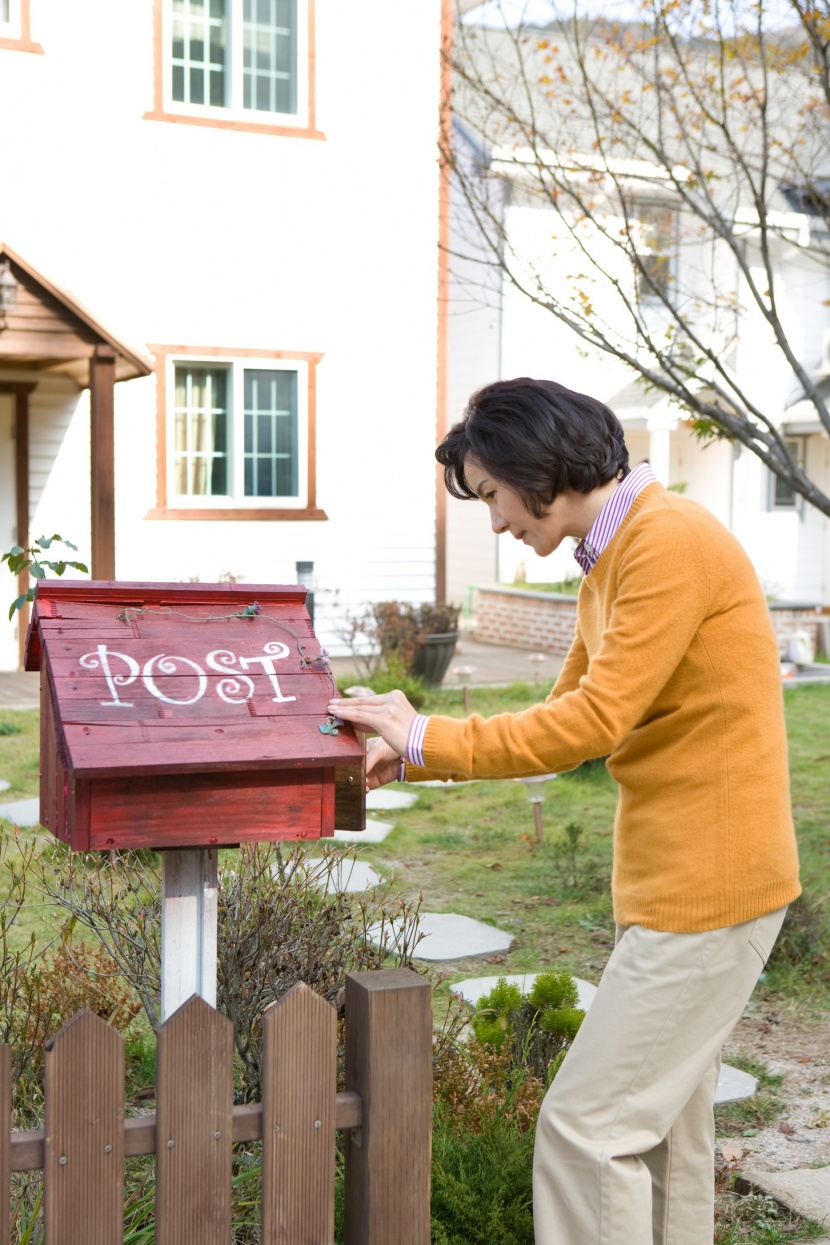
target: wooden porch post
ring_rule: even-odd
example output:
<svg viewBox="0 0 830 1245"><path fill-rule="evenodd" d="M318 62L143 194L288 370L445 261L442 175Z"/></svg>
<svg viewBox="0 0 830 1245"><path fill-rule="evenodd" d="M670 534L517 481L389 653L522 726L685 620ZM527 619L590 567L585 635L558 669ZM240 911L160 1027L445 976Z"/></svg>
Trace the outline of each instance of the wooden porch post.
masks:
<svg viewBox="0 0 830 1245"><path fill-rule="evenodd" d="M91 461L91 573L94 580L113 580L115 576L114 459L114 410L115 350L108 345L98 344L90 361Z"/></svg>
<svg viewBox="0 0 830 1245"><path fill-rule="evenodd" d="M15 478L15 538L18 545L25 547L30 544L29 517L29 395L36 387L36 382L12 382L0 381L0 393L13 395L15 400L14 436ZM29 614L27 605L19 614L19 631L20 663L22 667ZM17 595L24 595L28 590L30 581L28 571L23 571L18 575Z"/></svg>
<svg viewBox="0 0 830 1245"><path fill-rule="evenodd" d="M25 548L30 544L29 521L29 419L28 398L35 385L19 386L15 396L15 466L17 543ZM19 613L19 647L21 668L23 663L29 616L29 606L25 605ZM23 595L29 589L29 572L25 569L18 575L18 594Z"/></svg>

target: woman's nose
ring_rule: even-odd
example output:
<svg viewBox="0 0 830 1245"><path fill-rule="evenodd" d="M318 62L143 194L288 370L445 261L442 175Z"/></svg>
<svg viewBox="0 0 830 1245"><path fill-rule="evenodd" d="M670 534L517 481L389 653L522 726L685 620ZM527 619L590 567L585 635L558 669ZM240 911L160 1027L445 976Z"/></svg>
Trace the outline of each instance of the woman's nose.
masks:
<svg viewBox="0 0 830 1245"><path fill-rule="evenodd" d="M508 530L508 525L497 510L493 509L491 512L491 523L492 529L496 534L500 534Z"/></svg>

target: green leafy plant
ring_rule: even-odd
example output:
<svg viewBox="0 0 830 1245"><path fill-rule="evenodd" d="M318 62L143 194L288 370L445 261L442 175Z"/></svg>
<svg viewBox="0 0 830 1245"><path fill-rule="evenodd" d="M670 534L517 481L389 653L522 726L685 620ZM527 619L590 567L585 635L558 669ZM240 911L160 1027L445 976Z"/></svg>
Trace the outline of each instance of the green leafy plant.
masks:
<svg viewBox="0 0 830 1245"><path fill-rule="evenodd" d="M41 555L51 550L52 544L59 544L77 553L77 546L55 533L51 537L40 536L31 546L25 547L15 545L0 557L0 563L6 562L9 570L14 576L28 570L35 581L45 580L47 568L61 577L68 567L85 573L89 571L86 564L66 558L55 560L44 559ZM14 600L9 609L9 619L27 603L31 603L35 598L36 584Z"/></svg>
<svg viewBox="0 0 830 1245"><path fill-rule="evenodd" d="M471 1023L476 1039L483 1045L498 1049L509 1047L513 1065L528 1072L547 1085L553 1079L584 1018L584 1011L578 1007L578 990L572 975L562 972L549 972L538 975L529 993L524 994L518 986L508 983L506 977L501 977L492 991L481 999L477 1012Z"/></svg>

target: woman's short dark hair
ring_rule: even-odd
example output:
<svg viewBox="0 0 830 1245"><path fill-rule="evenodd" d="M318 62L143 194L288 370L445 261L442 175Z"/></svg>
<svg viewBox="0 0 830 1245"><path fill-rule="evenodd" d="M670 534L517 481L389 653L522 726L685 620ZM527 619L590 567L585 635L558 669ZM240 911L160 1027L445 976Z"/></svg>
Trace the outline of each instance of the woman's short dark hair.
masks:
<svg viewBox="0 0 830 1245"><path fill-rule="evenodd" d="M465 459L474 458L492 477L519 495L530 512L539 518L560 492L569 488L585 494L615 478L622 478L630 471L622 426L611 410L598 400L570 390L556 382L522 377L488 384L471 396L463 419L452 427L436 451L436 457L443 466L446 487L452 495L466 500L476 496L465 479Z"/></svg>

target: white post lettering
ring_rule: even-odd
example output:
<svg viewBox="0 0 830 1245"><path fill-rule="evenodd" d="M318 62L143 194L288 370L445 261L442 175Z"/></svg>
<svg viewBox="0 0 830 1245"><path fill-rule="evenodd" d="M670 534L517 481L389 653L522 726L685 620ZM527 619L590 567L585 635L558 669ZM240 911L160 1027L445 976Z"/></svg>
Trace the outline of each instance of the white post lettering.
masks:
<svg viewBox="0 0 830 1245"><path fill-rule="evenodd" d="M274 658L279 659L287 657L289 653L288 645L274 641L264 645L265 656L248 658L240 657L240 664L247 669L256 664L261 665L264 671L268 676L276 694L272 699L276 702L288 702L297 700L295 696L284 696L281 691L274 666Z"/></svg>
<svg viewBox="0 0 830 1245"><path fill-rule="evenodd" d="M186 657L178 656L167 656L160 654L151 658L145 663L142 674L145 684L152 695L166 703L176 705L187 705L195 703L204 695L207 687L207 676L200 666ZM178 700L169 697L159 690L153 678L153 668L156 663L163 674L177 674L177 662L192 667L198 678L198 686L196 694L187 700Z"/></svg>
<svg viewBox="0 0 830 1245"><path fill-rule="evenodd" d="M241 704L251 699L254 691L253 680L246 675L240 673L233 668L238 660L235 654L228 650L214 650L207 654L206 661L209 668L220 673L226 673L229 677L219 680L216 686L217 693L222 700L230 704ZM240 697L240 693L244 693L247 686L247 692Z"/></svg>
<svg viewBox="0 0 830 1245"><path fill-rule="evenodd" d="M80 665L85 669L94 670L100 668L108 685L112 699L98 702L103 706L133 707L133 702L122 702L118 695L118 687L125 687L135 681L139 673L139 664L132 656L118 652L109 652L105 644L99 644L95 653L84 654L80 659ZM129 670L129 674L113 674L109 660L113 658L123 661Z"/></svg>

